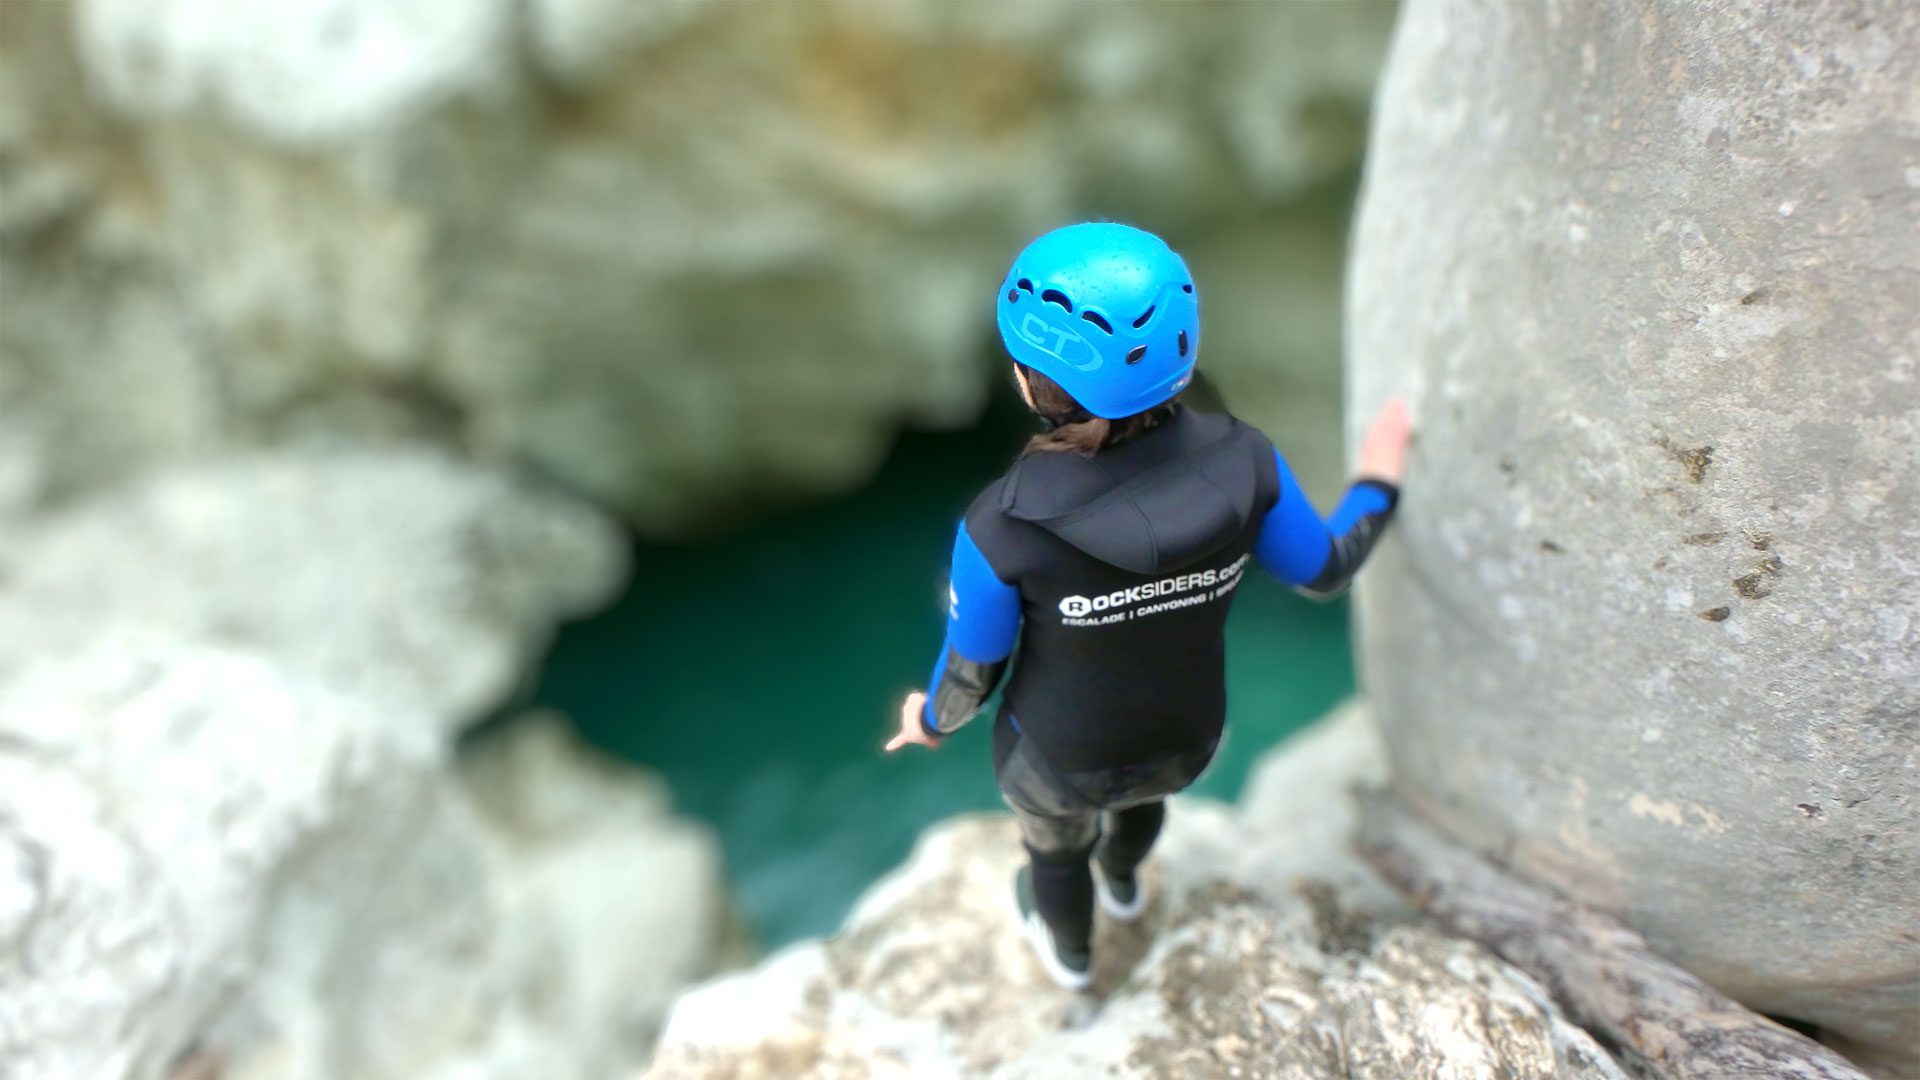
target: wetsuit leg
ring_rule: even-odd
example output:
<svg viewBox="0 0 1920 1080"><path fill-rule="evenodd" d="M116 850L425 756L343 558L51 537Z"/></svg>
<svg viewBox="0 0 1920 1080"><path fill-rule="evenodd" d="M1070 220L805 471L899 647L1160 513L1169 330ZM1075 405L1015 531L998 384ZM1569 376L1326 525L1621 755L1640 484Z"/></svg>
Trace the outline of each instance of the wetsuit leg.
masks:
<svg viewBox="0 0 1920 1080"><path fill-rule="evenodd" d="M1098 833L1098 809L1064 784L1027 739L1019 738L996 772L1003 796L1015 815L1031 864L1035 904L1059 945L1072 951L1089 948L1094 897L1089 861Z"/></svg>
<svg viewBox="0 0 1920 1080"><path fill-rule="evenodd" d="M1110 876L1123 879L1131 876L1148 855L1162 827L1165 817L1165 800L1156 800L1105 814L1105 838L1098 852L1102 866Z"/></svg>
<svg viewBox="0 0 1920 1080"><path fill-rule="evenodd" d="M1094 892L1089 860L1094 845L1090 842L1080 849L1063 852L1050 852L1037 849L1029 842L1027 846L1032 872L1032 881L1036 906L1061 948L1082 953L1090 948L1094 900Z"/></svg>

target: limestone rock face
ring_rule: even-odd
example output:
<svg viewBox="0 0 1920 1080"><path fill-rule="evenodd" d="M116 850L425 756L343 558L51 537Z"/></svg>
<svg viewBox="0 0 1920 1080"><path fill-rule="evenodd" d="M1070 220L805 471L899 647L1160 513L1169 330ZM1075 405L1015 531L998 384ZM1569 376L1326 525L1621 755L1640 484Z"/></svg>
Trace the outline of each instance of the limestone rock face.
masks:
<svg viewBox="0 0 1920 1080"><path fill-rule="evenodd" d="M624 547L612 523L573 501L475 470L434 452L357 451L249 458L159 473L117 491L14 524L0 537L0 655L12 667L82 649L117 635L208 642L258 655L343 693L377 699L445 735L508 696L560 616L599 603L624 580Z"/></svg>
<svg viewBox="0 0 1920 1080"><path fill-rule="evenodd" d="M1621 916L1671 958L1757 1009L1813 1022L1865 1055L1895 1054L1897 1076L1920 1070L1920 780L1920 109L1920 9L1898 2L1789 5L1698 3L1536 5L1418 0L1406 5L1378 102L1350 282L1351 430L1390 392L1413 396L1418 439L1396 536L1362 585L1365 667L1403 792L1431 817L1532 877Z"/></svg>
<svg viewBox="0 0 1920 1080"><path fill-rule="evenodd" d="M1365 711L1349 710L1262 769L1252 800L1238 810L1203 800L1178 801L1145 880L1157 896L1140 925L1096 930L1096 989L1084 998L1058 991L1041 973L1013 926L1011 878L1021 856L1015 829L1005 814L964 819L931 829L904 868L869 891L837 938L790 947L756 970L694 989L676 1005L650 1078L815 1076L914 1077L1216 1076L1410 1079L1467 1075L1622 1078L1617 1066L1585 1033L1565 1022L1538 987L1480 947L1412 925L1342 847L1349 813L1343 796L1326 803L1321 796L1384 769Z"/></svg>
<svg viewBox="0 0 1920 1080"><path fill-rule="evenodd" d="M1338 197L1301 205L1343 185L1359 158L1366 102L1392 16L1386 5L1113 6L1092 19L1078 3L821 2L794 5L598 0L457 0L399 7L365 0L297 0L264 10L242 0L78 0L73 4L0 4L0 379L0 420L42 446L39 481L55 494L99 484L145 462L245 445L413 436L536 468L619 509L642 530L671 533L748 502L849 487L871 473L902 422L961 425L976 415L990 381L991 300L1006 261L1031 234L1082 214L1134 217L1186 248L1216 308L1203 359L1244 414L1270 427L1313 484L1336 469Z"/></svg>
<svg viewBox="0 0 1920 1080"><path fill-rule="evenodd" d="M471 798L450 767L453 731L505 695L558 616L602 599L622 577L618 533L595 512L430 454L389 452L245 460L170 471L46 515L11 514L0 532L0 957L0 1072L10 1080L217 1075L258 1080L331 1077L607 1075L642 1058L673 982L708 972L721 936L717 851L705 833L670 816L656 782L617 773L539 727L511 735L477 757ZM605 891L638 875L653 878L645 905ZM599 808L596 820L569 808L585 800Z"/></svg>
<svg viewBox="0 0 1920 1080"><path fill-rule="evenodd" d="M501 732L490 734L460 764L460 777L485 821L488 849L503 885L505 926L530 925L537 932L509 934L520 963L541 995L537 1015L554 1029L541 1035L578 1063L569 1075L616 1077L647 1057L678 992L717 968L745 961L750 945L726 901L716 840L706 828L673 816L670 792L660 778L587 749L563 717L542 714L516 719Z"/></svg>

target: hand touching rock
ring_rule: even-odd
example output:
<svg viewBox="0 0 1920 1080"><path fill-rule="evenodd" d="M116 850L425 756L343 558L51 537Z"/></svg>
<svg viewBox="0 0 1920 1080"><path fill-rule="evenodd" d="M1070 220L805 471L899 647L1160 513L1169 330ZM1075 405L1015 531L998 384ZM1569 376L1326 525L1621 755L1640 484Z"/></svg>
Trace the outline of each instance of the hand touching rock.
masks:
<svg viewBox="0 0 1920 1080"><path fill-rule="evenodd" d="M1356 477L1380 479L1399 486L1404 478L1406 453L1412 434L1408 407L1404 398L1396 396L1388 400L1374 419L1362 441L1357 458Z"/></svg>

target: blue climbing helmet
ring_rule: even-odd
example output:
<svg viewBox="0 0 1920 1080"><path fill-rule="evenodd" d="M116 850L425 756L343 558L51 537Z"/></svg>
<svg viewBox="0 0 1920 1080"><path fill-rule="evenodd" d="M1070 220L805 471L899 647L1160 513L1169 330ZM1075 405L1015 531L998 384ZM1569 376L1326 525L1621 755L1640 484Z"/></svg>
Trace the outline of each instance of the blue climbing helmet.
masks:
<svg viewBox="0 0 1920 1080"><path fill-rule="evenodd" d="M1125 418L1163 403L1185 388L1191 379L1199 344L1198 304L1191 275L1182 259L1154 234L1118 223L1082 223L1055 229L1034 240L1016 259L997 300L997 323L1004 342L1013 359L1049 377L1093 415L1109 419Z"/></svg>

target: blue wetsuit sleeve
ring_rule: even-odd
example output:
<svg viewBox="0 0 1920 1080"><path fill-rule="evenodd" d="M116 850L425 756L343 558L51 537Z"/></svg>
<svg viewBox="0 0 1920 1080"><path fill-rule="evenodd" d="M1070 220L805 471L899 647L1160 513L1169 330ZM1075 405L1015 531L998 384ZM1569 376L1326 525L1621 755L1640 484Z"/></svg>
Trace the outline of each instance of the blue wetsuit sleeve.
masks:
<svg viewBox="0 0 1920 1080"><path fill-rule="evenodd" d="M922 725L931 734L946 736L970 720L1000 681L1018 634L1020 623L1020 599L1017 587L1001 581L962 523L955 542L949 581L947 632L930 679Z"/></svg>
<svg viewBox="0 0 1920 1080"><path fill-rule="evenodd" d="M1274 452L1279 482L1279 497L1263 519L1253 552L1262 565L1278 579L1312 595L1333 596L1352 579L1391 517L1398 498L1398 488L1384 481L1364 478L1351 485L1330 519L1323 521L1299 487L1283 457Z"/></svg>

